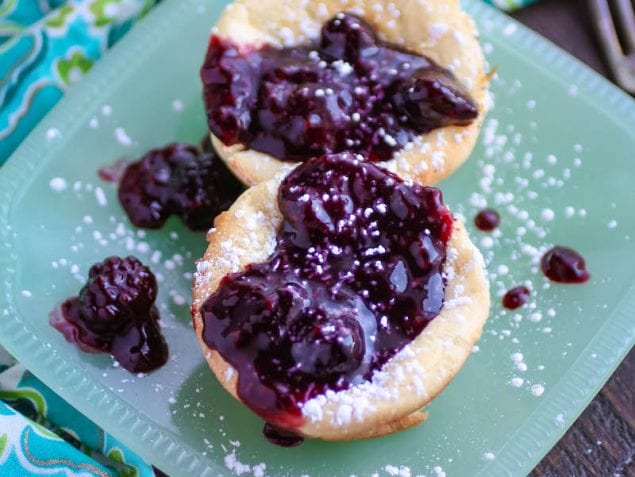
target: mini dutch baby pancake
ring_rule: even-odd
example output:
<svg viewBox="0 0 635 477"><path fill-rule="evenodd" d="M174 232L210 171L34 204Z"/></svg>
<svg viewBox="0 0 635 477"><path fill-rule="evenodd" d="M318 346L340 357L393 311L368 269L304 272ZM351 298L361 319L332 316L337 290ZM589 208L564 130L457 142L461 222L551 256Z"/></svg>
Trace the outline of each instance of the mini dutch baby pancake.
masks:
<svg viewBox="0 0 635 477"><path fill-rule="evenodd" d="M347 152L306 160L282 180L273 179L248 189L225 214L218 215L205 256L198 262L194 282L192 311L195 330L208 362L223 387L273 427L302 436L333 440L359 439L390 433L421 422L426 415L420 411L456 376L477 341L489 312L489 294L482 256L469 239L462 224L443 205L440 190L406 182L386 170Z"/></svg>
<svg viewBox="0 0 635 477"><path fill-rule="evenodd" d="M486 111L487 82L484 57L476 37L477 32L471 18L460 9L459 0L430 0L423 2L408 0L327 0L311 2L300 0L238 0L227 7L214 29L201 73L209 127L215 148L236 175L249 186L259 183L310 158L332 153L349 152L363 155L366 160L379 163L406 179L430 185L446 177L464 162L472 150Z"/></svg>

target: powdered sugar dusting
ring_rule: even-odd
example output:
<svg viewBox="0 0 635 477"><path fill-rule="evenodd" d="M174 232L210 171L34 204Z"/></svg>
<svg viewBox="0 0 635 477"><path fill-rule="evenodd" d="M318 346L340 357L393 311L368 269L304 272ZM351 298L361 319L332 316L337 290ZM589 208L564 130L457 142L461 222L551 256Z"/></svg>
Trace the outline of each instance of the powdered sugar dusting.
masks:
<svg viewBox="0 0 635 477"><path fill-rule="evenodd" d="M105 207L109 204L108 203L104 190L100 187L96 187L94 190L95 196L97 203L100 207Z"/></svg>
<svg viewBox="0 0 635 477"><path fill-rule="evenodd" d="M58 177L54 177L56 178L51 179L49 183L50 188L54 191L57 192L62 192L66 189L68 185L66 180L64 178Z"/></svg>
<svg viewBox="0 0 635 477"><path fill-rule="evenodd" d="M131 146L133 143L133 141L123 127L119 127L115 128L115 136L120 145L127 146Z"/></svg>
<svg viewBox="0 0 635 477"><path fill-rule="evenodd" d="M62 134L60 130L56 128L51 128L46 131L46 138L49 142L62 137Z"/></svg>
<svg viewBox="0 0 635 477"><path fill-rule="evenodd" d="M536 384L531 386L531 392L534 396L539 397L543 394L545 390L543 385L539 384Z"/></svg>
<svg viewBox="0 0 635 477"><path fill-rule="evenodd" d="M182 112L184 108L184 105L182 101L178 99L176 99L172 101L172 110L178 113Z"/></svg>
<svg viewBox="0 0 635 477"><path fill-rule="evenodd" d="M412 474L410 468L406 466L401 466L387 465L384 468L385 472L391 476L404 477L411 477Z"/></svg>

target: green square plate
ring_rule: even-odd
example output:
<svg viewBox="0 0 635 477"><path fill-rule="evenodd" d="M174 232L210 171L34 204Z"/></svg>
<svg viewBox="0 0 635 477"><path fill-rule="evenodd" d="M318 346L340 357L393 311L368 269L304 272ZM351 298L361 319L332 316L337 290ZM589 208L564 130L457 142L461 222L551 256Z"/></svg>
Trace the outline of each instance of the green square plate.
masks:
<svg viewBox="0 0 635 477"><path fill-rule="evenodd" d="M442 186L449 204L468 219L483 205L495 206L502 214L502 228L494 234L471 231L487 258L496 303L482 339L463 371L430 407L430 420L421 427L380 439L340 444L309 442L296 449L273 448L260 435L261 422L223 392L204 363L190 325L187 303L193 261L204 252L204 237L185 230L176 220L162 230L144 233L129 226L117 203L115 187L99 181L95 169L120 157L136 158L149 148L175 140L198 141L206 130L197 71L205 53L207 34L225 1L174 0L163 3L129 34L57 107L0 171L0 343L70 403L152 463L173 475L261 474L276 475L373 475L481 476L522 475L530 471L590 401L633 344L635 332L635 215L632 208L635 203L635 106L633 100L559 50L501 14L473 0L465 4L478 21L489 60L500 71L492 86L495 102L472 160ZM160 306L172 356L167 366L145 377L132 376L114 366L110 357L81 354L46 323L48 312L65 297L76 294L90 265L108 255L135 253L160 275ZM583 286L551 286L537 271L536 259L545 247L555 243L574 247L585 255L593 279ZM531 302L517 313L504 312L498 304L502 291L527 280L533 289Z"/></svg>

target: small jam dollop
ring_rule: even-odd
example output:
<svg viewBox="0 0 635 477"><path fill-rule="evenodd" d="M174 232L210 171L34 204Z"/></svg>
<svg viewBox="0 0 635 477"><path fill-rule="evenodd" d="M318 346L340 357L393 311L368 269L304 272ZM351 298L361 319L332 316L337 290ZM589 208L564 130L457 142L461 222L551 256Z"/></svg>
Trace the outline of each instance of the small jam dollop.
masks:
<svg viewBox="0 0 635 477"><path fill-rule="evenodd" d="M160 228L171 214L178 215L189 228L196 231L207 231L212 225L214 217L229 207L244 189L241 183L235 178L216 154L210 151L202 151L193 146L175 143L160 149L154 149L145 154L141 159L128 165L119 184L119 201L133 224L139 227L153 229Z"/></svg>
<svg viewBox="0 0 635 477"><path fill-rule="evenodd" d="M447 125L468 125L479 115L476 105L451 74L427 58L379 39L373 27L360 17L346 13L340 13L322 26L321 39L314 43L286 48L262 47L252 49L212 35L201 75L210 130L226 145L242 144L281 160L300 161L330 153L351 152L362 154L369 161L387 160L417 136Z"/></svg>
<svg viewBox="0 0 635 477"><path fill-rule="evenodd" d="M476 215L474 219L474 223L477 228L482 231L491 231L497 228L500 224L500 216L496 210L490 209L483 209Z"/></svg>
<svg viewBox="0 0 635 477"><path fill-rule="evenodd" d="M563 283L584 283L591 277L587 270L584 258L576 251L568 247L555 246L544 254L541 260L541 268L545 276L554 282Z"/></svg>
<svg viewBox="0 0 635 477"><path fill-rule="evenodd" d="M168 348L159 326L159 313L154 304L157 293L157 284L154 274L137 259L131 256L126 258L110 257L91 267L88 279L78 296L69 298L51 313L49 319L50 324L63 334L69 342L77 344L81 351L99 353L109 353L127 370L135 373L152 371L166 363L168 356Z"/></svg>
<svg viewBox="0 0 635 477"><path fill-rule="evenodd" d="M238 371L237 394L244 403L273 426L291 430L297 429L303 422L301 407L304 402L329 390L342 390L367 380L402 348L413 340L440 312L444 303L446 247L452 231L453 217L444 205L439 189L405 183L398 177L371 163L362 161L352 154L345 153L307 160L284 179L278 191L278 206L283 218L274 252L266 262L251 264L243 271L225 276L216 291L202 304L203 340Z"/></svg>
<svg viewBox="0 0 635 477"><path fill-rule="evenodd" d="M301 445L304 441L304 437L290 431L278 428L267 423L263 426L263 434L268 441L281 447L295 447Z"/></svg>
<svg viewBox="0 0 635 477"><path fill-rule="evenodd" d="M516 309L524 305L528 300L530 295L530 291L527 287L523 286L518 286L507 291L502 300L502 303L505 308L512 310Z"/></svg>

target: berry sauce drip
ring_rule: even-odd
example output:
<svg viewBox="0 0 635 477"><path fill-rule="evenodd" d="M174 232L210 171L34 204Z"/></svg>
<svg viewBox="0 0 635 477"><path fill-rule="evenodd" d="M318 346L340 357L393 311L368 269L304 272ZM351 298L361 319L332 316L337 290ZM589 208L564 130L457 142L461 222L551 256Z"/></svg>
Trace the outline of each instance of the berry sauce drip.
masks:
<svg viewBox="0 0 635 477"><path fill-rule="evenodd" d="M267 262L248 265L244 271L225 276L214 294L201 307L204 341L238 371L237 393L243 402L272 425L290 430L302 425L301 404L327 390L342 390L365 381L404 346L412 341L441 310L444 300L445 281L442 272L446 257L446 248L453 226L453 217L443 204L439 189L404 183L400 178L368 162L359 161L353 154L345 153L307 160L286 177L278 190L278 206L283 218L275 250Z"/></svg>
<svg viewBox="0 0 635 477"><path fill-rule="evenodd" d="M257 49L237 45L213 35L201 73L210 130L226 145L243 144L282 160L301 161L326 154L348 151L361 154L369 161L387 160L417 136L447 125L467 126L479 115L476 105L451 74L427 58L380 40L372 26L358 16L341 13L323 25L320 39L316 43L286 48L263 47Z"/></svg>
<svg viewBox="0 0 635 477"><path fill-rule="evenodd" d="M563 283L584 283L591 277L587 270L584 258L575 250L566 247L556 246L546 252L541 259L541 268L545 276L554 282Z"/></svg>
<svg viewBox="0 0 635 477"><path fill-rule="evenodd" d="M530 291L527 287L523 286L518 286L507 291L502 300L502 303L505 308L512 310L519 308L525 304L528 300L530 295Z"/></svg>
<svg viewBox="0 0 635 477"><path fill-rule="evenodd" d="M483 209L476 215L474 219L474 223L477 228L482 231L491 231L497 228L500 224L500 216L496 210L490 209Z"/></svg>
<svg viewBox="0 0 635 477"><path fill-rule="evenodd" d="M69 342L77 344L82 351L97 353L109 353L128 371L135 373L152 371L166 363L168 356L168 347L158 325L159 313L154 304L157 293L157 284L154 274L138 260L131 256L126 258L110 257L91 267L88 279L78 296L69 298L52 312L49 319L50 324L63 334Z"/></svg>
<svg viewBox="0 0 635 477"><path fill-rule="evenodd" d="M304 437L290 431L278 428L267 423L263 427L263 434L268 441L281 447L295 447L301 445L304 441Z"/></svg>
<svg viewBox="0 0 635 477"><path fill-rule="evenodd" d="M120 181L123 175L128 164L126 160L122 158L117 160L113 163L102 167L98 169L98 176L103 180L107 182L116 183Z"/></svg>
<svg viewBox="0 0 635 477"><path fill-rule="evenodd" d="M235 178L216 154L210 151L202 151L193 146L175 143L160 149L151 150L139 160L128 165L120 182L118 196L121 204L133 224L139 227L153 229L160 228L171 214L179 215L188 228L197 231L207 231L212 225L214 217L229 207L244 189L241 183Z"/></svg>

